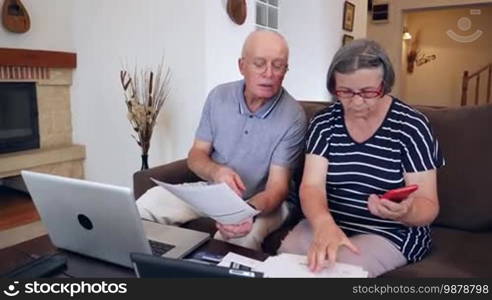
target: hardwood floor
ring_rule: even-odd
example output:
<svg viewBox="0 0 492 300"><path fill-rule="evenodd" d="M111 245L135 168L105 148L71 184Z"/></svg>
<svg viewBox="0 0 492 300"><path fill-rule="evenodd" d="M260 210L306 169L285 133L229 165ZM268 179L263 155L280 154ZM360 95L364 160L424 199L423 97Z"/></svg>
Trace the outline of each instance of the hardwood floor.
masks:
<svg viewBox="0 0 492 300"><path fill-rule="evenodd" d="M6 187L0 186L0 230L3 230L23 225L34 222L40 219L40 218L30 197L27 193L20 192Z"/></svg>

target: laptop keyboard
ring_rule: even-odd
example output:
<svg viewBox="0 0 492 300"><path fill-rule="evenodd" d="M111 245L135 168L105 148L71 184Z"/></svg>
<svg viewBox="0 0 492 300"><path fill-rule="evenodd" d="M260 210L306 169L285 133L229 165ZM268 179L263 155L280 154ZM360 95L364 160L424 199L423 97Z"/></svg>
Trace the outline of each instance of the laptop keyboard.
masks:
<svg viewBox="0 0 492 300"><path fill-rule="evenodd" d="M153 240L149 240L149 242L152 252L153 255L160 256L166 253L176 246L173 245L167 244L166 243L158 242Z"/></svg>

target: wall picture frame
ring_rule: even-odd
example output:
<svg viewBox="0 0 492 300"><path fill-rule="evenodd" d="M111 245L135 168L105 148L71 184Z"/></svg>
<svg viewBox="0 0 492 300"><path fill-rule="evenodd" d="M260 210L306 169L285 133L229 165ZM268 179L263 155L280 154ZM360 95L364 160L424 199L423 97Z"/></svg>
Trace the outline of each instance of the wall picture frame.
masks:
<svg viewBox="0 0 492 300"><path fill-rule="evenodd" d="M342 46L344 46L354 40L354 37L350 35L344 34L342 40Z"/></svg>
<svg viewBox="0 0 492 300"><path fill-rule="evenodd" d="M379 0L376 2L375 0L372 6L372 11L370 15L370 19L372 23L389 23L389 2L386 0Z"/></svg>
<svg viewBox="0 0 492 300"><path fill-rule="evenodd" d="M354 4L350 2L346 1L344 2L343 21L342 28L347 31L352 32L353 30L355 15L355 4Z"/></svg>

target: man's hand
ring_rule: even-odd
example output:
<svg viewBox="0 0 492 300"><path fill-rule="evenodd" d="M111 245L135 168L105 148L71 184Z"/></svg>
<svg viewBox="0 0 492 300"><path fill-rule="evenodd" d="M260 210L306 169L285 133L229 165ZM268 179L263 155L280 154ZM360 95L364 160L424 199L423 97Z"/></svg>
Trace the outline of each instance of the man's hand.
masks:
<svg viewBox="0 0 492 300"><path fill-rule="evenodd" d="M235 171L228 167L224 166L219 166L214 174L213 172L212 178L215 183L220 183L224 182L240 197L242 197L246 187L242 181L240 177Z"/></svg>
<svg viewBox="0 0 492 300"><path fill-rule="evenodd" d="M187 164L190 169L201 178L209 182L221 183L224 182L237 194L242 198L244 192L246 188L239 175L232 169L226 166L217 163L211 159L212 143L196 139L188 155Z"/></svg>
<svg viewBox="0 0 492 300"><path fill-rule="evenodd" d="M227 240L233 238L239 238L247 235L251 230L253 226L253 218L249 218L244 221L238 224L227 225L219 223L216 223L217 228L225 239Z"/></svg>

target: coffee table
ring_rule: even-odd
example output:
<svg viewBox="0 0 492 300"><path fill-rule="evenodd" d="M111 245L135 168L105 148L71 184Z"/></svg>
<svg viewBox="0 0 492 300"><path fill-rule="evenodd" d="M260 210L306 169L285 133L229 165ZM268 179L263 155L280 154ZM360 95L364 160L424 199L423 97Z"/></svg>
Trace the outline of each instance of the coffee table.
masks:
<svg viewBox="0 0 492 300"><path fill-rule="evenodd" d="M51 242L48 235L44 235L0 250L0 274L4 274L40 256L61 253L67 256L68 260L67 269L63 272L56 275L53 277L68 278L74 277L77 278L124 278L135 277L134 270L92 258L56 248ZM269 256L264 253L238 246L222 241L212 239L194 251L206 251L215 254L225 255L229 252L234 252L241 255L263 261ZM193 252L187 256L193 256Z"/></svg>

